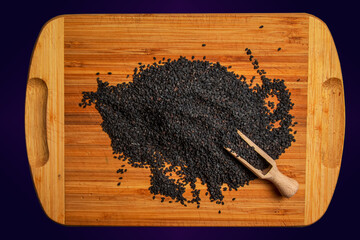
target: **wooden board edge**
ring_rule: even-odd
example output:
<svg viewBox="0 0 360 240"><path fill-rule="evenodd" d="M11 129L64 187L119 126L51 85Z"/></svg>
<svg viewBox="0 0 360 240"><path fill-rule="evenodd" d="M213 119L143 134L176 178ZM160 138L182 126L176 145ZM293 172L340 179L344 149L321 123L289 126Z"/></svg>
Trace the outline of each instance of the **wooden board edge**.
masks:
<svg viewBox="0 0 360 240"><path fill-rule="evenodd" d="M331 201L336 185L339 174L343 149L345 130L345 107L343 83L340 63L335 45L330 32L326 24L318 18L309 14L309 53L308 68L307 129L306 152L306 179L305 208L304 225L307 226L312 224L319 220L325 213Z"/></svg>
<svg viewBox="0 0 360 240"><path fill-rule="evenodd" d="M245 17L249 16L252 17L275 17L273 16L280 17L305 17L309 15L309 14L301 12L278 13L274 12L275 13L260 13L262 12L254 13L237 13L233 12L235 13L97 13L75 14L65 14L57 16L50 20L49 21L49 22L58 18L63 18L65 19L69 17L76 17L80 18L85 17L90 17L88 18L106 16L106 17L119 16L135 16L139 17L139 16L143 17L162 16L207 16L205 15L214 16L220 16L222 17L228 15L237 15Z"/></svg>
<svg viewBox="0 0 360 240"><path fill-rule="evenodd" d="M39 200L44 211L49 218L54 221L61 224L65 224L64 166L64 16L57 16L46 23L41 30L33 51L29 70L26 94L25 113L25 132L27 152L33 180ZM43 99L44 105L44 111L40 112L41 106L37 107L37 103L31 102L35 99ZM38 137L42 130L44 133L42 137L44 145L43 149L39 148L38 141ZM37 118L43 118L45 126L36 124ZM39 94L46 93L46 96L35 96ZM45 149L47 154L41 153ZM42 86L43 90L38 88Z"/></svg>

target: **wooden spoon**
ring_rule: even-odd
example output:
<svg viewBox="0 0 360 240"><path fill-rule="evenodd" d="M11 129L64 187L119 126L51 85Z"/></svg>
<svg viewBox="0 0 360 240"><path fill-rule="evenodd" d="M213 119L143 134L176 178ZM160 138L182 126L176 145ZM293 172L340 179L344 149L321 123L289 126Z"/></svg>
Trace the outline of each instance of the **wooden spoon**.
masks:
<svg viewBox="0 0 360 240"><path fill-rule="evenodd" d="M272 182L278 189L282 196L289 198L293 196L297 192L299 185L297 181L282 174L278 169L275 161L265 152L254 143L241 132L238 129L238 133L250 146L254 148L256 152L260 155L270 164L269 168L263 169L265 170L260 170L255 168L244 159L242 158L229 148L224 148L251 171L257 176L261 179L265 179Z"/></svg>

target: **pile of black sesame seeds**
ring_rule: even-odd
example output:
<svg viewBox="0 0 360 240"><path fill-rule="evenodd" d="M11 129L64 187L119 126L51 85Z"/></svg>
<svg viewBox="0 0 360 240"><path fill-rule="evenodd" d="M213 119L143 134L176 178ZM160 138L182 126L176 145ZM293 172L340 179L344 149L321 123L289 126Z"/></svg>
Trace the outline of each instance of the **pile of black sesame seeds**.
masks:
<svg viewBox="0 0 360 240"><path fill-rule="evenodd" d="M224 147L229 147L255 167L262 170L269 165L236 134L238 128L273 158L277 159L295 140L291 127L296 126L291 119L295 118L289 112L293 107L289 91L282 79L267 79L265 70L260 70L258 61L254 57L250 49L244 49L263 84L253 86L254 76L248 80L243 76L230 71L231 66L222 66L219 62L215 63L203 60L189 60L185 57L174 60L164 58L150 65L139 64L139 68L134 68L133 81L113 86L97 77L98 88L96 92L83 92L83 99L79 105L84 108L93 104L103 118L102 129L110 136L114 157L127 162L134 168L149 168L151 172L149 191L154 195L161 195L161 203L167 197L186 206L190 203L195 203L200 207L200 190L196 188L198 184L206 185L207 191L205 195L218 204L224 204L223 191L237 190L257 177L253 174L227 152ZM186 189L191 189L192 197L187 199L184 195ZM127 170L121 168L116 172L123 173ZM276 98L276 103L268 100Z"/></svg>

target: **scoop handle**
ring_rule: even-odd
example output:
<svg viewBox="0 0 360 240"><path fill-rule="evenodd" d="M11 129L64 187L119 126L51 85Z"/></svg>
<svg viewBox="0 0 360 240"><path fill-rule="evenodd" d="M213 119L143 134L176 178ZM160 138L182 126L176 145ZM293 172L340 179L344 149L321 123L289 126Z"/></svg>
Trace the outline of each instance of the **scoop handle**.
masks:
<svg viewBox="0 0 360 240"><path fill-rule="evenodd" d="M280 172L276 166L273 166L272 168L267 175L268 177L264 179L266 179L272 182L277 188L281 194L283 196L289 198L293 196L298 190L299 186L299 184L296 180L286 176Z"/></svg>

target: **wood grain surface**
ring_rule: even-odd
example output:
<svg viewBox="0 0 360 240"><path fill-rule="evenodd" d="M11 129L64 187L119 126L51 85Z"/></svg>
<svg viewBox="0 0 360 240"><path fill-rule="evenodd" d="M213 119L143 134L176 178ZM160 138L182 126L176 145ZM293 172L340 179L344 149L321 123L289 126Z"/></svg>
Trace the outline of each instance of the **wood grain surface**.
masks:
<svg viewBox="0 0 360 240"><path fill-rule="evenodd" d="M49 78L30 68L29 78L43 79L49 91L48 102L55 101L65 108L61 117L50 112L52 104L47 107L47 124L50 117L64 120L57 123L63 127L62 139L64 146L55 150L49 146L49 155L58 154L59 158L51 159L44 164L34 165L29 153L29 159L39 198L44 208L58 209L63 215L47 211L48 216L55 221L69 225L161 226L299 226L311 224L319 219L326 210L334 191L340 167L343 144L345 119L344 98L340 66L334 44L326 25L312 15L300 14L142 14L96 15L66 15L55 18L44 27L35 48L33 56L39 53L50 54L40 47L42 42L57 39L63 42L57 51L63 50L62 61L43 67L43 72L61 68L58 73L63 73L63 82L55 78ZM186 207L176 203L161 202L158 195L154 201L148 190L150 184L150 170L127 167L128 171L124 174L121 186L117 186L119 175L115 172L124 162L113 158L109 139L100 126L102 119L93 106L85 109L78 107L83 91L96 91L96 73L100 71L100 77L112 84L130 81L133 70L141 62L145 64L152 63L154 59L186 57L200 59L204 56L210 61L233 66L232 70L249 78L256 74L245 52L244 48L250 48L259 62L260 68L265 70L269 78L282 78L292 93L292 100L295 104L292 113L298 123L296 127L296 141L277 161L278 170L299 182L299 190L291 199L283 198L271 183L257 179L238 191L224 192L225 205L216 205L205 196L205 191L201 191L201 208L190 204ZM64 172L59 179L49 183L57 169L40 176L36 173L39 169L54 168L55 162ZM32 148L37 149L32 139L37 137L29 133L31 118L26 118L28 154ZM44 35L45 30L52 29L57 22L61 22L60 29L55 35ZM63 186L63 190L49 186L47 194L38 189L45 184ZM45 196L50 194L58 194L63 201L56 205L57 200ZM63 94L63 100L55 98L49 93ZM29 116L37 112L27 105ZM33 57L32 66L38 64L38 59ZM63 86L63 92L56 86L51 81ZM49 144L59 144L57 139ZM202 184L199 189L206 190ZM254 83L259 83L259 77Z"/></svg>

